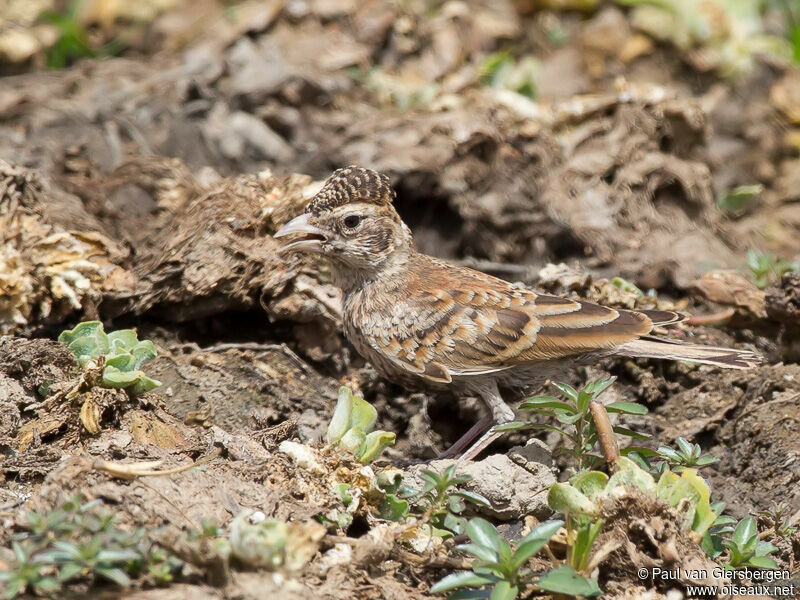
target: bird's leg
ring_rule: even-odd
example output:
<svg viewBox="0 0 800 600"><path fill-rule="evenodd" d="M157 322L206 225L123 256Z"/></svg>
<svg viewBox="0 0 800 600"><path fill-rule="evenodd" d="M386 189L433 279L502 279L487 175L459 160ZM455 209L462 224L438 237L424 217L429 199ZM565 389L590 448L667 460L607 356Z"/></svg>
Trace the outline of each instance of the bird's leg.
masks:
<svg viewBox="0 0 800 600"><path fill-rule="evenodd" d="M458 455L466 449L477 438L488 431L495 423L493 416L487 415L481 419L453 444L449 448L439 455L436 459L452 458Z"/></svg>
<svg viewBox="0 0 800 600"><path fill-rule="evenodd" d="M484 400L490 408L492 415L492 425L458 460L472 460L484 449L497 439L502 436L502 432L497 432L496 427L514 420L514 412L505 402L500 395L495 383L492 390L482 395Z"/></svg>

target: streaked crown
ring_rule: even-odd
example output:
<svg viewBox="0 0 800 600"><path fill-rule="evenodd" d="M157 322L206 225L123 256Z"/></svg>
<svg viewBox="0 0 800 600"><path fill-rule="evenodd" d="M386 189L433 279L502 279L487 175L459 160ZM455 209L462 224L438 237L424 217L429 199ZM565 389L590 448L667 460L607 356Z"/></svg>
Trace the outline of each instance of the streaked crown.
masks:
<svg viewBox="0 0 800 600"><path fill-rule="evenodd" d="M321 190L316 194L307 208L307 212L317 215L323 212L349 203L362 202L380 205L391 205L396 196L387 175L371 170L356 166L349 166L335 171L328 179Z"/></svg>

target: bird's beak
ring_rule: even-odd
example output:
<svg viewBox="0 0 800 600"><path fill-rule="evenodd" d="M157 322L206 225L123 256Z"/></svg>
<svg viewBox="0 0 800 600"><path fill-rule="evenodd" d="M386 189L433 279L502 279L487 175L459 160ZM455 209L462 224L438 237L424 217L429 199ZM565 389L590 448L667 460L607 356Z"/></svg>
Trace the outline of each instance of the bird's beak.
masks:
<svg viewBox="0 0 800 600"><path fill-rule="evenodd" d="M297 236L297 239L291 240L284 244L279 248L279 252L285 252L294 249L313 252L321 252L322 243L327 241L323 231L309 223L311 216L309 213L305 213L288 222L274 234L273 238L279 238L291 236Z"/></svg>

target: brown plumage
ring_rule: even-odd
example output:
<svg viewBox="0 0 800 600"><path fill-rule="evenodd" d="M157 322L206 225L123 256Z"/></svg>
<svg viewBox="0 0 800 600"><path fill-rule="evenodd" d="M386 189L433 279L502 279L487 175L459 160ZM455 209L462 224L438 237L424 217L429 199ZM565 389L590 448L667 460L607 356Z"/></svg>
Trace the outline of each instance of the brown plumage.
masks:
<svg viewBox="0 0 800 600"><path fill-rule="evenodd" d="M674 312L620 310L535 292L468 268L455 266L415 251L411 234L392 206L394 193L386 176L357 166L335 171L301 216L286 224L275 237L292 237L283 250L295 249L320 253L330 258L334 282L343 289L344 332L357 350L388 378L412 388L452 388L461 393L480 395L491 408L494 423L509 422L514 415L499 395L499 386L524 390L553 377L571 365L592 362L606 356L617 355L685 360L731 368L746 368L761 362L758 355L749 351L684 344L649 336L654 326L681 322L682 316ZM490 430L464 456L473 457L497 436Z"/></svg>

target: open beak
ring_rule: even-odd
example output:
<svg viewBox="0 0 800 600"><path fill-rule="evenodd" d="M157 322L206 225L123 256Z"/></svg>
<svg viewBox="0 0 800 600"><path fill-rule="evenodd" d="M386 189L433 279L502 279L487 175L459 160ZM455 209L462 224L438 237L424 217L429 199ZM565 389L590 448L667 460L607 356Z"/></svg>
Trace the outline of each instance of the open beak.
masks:
<svg viewBox="0 0 800 600"><path fill-rule="evenodd" d="M272 236L278 238L293 236L295 239L290 240L279 248L279 252L283 253L290 250L300 250L314 252L321 252L322 243L327 241L323 231L309 223L310 214L305 213L288 222Z"/></svg>

